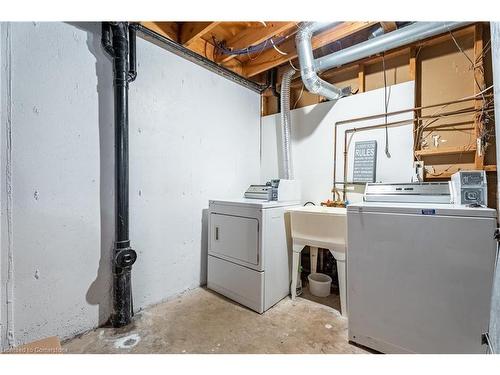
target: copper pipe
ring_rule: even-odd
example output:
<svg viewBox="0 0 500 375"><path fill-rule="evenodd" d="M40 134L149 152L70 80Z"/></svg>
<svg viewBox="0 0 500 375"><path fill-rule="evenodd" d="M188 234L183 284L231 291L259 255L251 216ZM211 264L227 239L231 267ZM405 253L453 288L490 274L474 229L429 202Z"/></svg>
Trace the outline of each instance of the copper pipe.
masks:
<svg viewBox="0 0 500 375"><path fill-rule="evenodd" d="M347 146L347 138L348 134L355 133L359 131L365 131L380 128L390 127L394 127L410 123L413 123L413 119L406 119L408 120L403 120L385 124L385 123L365 127L355 128L346 129L344 136L344 160L343 173L344 181L348 180L347 179L347 159L348 155ZM346 201L346 183L343 186L343 200Z"/></svg>
<svg viewBox="0 0 500 375"><path fill-rule="evenodd" d="M360 117L352 119L339 121L335 123L334 128L334 159L333 182L333 191L336 190L336 168L337 136L337 130L338 126L348 123L378 118L388 116L406 113L409 112L414 112L426 109L460 103L469 101L476 100L476 96L471 98L462 99L430 105L411 108L409 109L401 110L375 115ZM443 115L442 113L437 115L419 116L419 119L426 118L435 118ZM345 184L344 182L343 193L343 198L345 201ZM485 94L484 97L492 97L492 94ZM380 126L385 126L385 122L384 124L380 124ZM373 128L371 127L366 127L366 129ZM344 180L345 183L345 177Z"/></svg>
<svg viewBox="0 0 500 375"><path fill-rule="evenodd" d="M413 112L425 109L433 108L441 106L445 106L474 100L477 100L477 96L474 97L446 102L430 105L417 107L401 110L385 113L374 115L367 116L344 120L338 122L336 123L340 125L352 122L362 121L367 120L374 119L382 117L396 115L405 113L409 112ZM484 97L491 97L493 94L485 94Z"/></svg>

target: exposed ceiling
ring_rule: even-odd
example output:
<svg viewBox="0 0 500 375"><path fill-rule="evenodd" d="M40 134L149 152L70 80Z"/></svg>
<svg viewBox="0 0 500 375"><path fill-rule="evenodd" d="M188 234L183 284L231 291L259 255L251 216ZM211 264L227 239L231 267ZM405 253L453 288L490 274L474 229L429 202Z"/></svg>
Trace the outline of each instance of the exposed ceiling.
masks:
<svg viewBox="0 0 500 375"><path fill-rule="evenodd" d="M297 67L297 55L294 36L299 26L296 22L270 22L141 22L142 25L233 71L242 76L257 82L264 82L267 70L278 68L278 78L282 72L289 67L290 62ZM385 31L393 31L396 27L396 22L365 22L345 22L333 28L326 29L313 37L312 44L316 54L325 54L356 43L366 38L371 31L381 25Z"/></svg>

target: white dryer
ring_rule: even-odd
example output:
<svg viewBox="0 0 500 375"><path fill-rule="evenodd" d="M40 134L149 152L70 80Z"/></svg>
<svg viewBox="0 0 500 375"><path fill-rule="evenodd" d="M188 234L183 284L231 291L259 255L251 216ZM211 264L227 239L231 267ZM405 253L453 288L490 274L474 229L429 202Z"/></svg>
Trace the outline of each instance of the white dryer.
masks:
<svg viewBox="0 0 500 375"><path fill-rule="evenodd" d="M286 202L268 201L253 199L235 199L233 200L213 200L209 202L208 235L208 260L207 283L208 288L213 290L260 313L264 312L289 294L290 283L291 245L291 240L285 224L285 208L295 205L299 202Z"/></svg>

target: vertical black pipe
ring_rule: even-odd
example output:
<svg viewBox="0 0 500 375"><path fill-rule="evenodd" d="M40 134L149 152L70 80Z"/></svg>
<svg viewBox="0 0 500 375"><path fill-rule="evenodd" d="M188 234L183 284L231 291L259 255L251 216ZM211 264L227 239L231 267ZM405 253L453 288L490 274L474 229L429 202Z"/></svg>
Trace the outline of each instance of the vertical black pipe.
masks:
<svg viewBox="0 0 500 375"><path fill-rule="evenodd" d="M110 23L106 22L102 22L102 30L101 34L102 34L101 40L102 46L107 53L112 57L114 56L114 51L111 42L111 27Z"/></svg>
<svg viewBox="0 0 500 375"><path fill-rule="evenodd" d="M130 79L129 62L129 28L127 22L118 22L114 23L103 23L103 29L102 42L105 49L111 51L113 59L114 87L115 148L115 244L113 260L113 307L111 322L114 327L125 326L131 322L133 314L131 286L131 270L137 256L136 252L130 247L129 232L129 163L128 140L128 83ZM135 66L135 50L133 56ZM135 80L135 70L132 74ZM112 48L105 48L110 44ZM111 44L108 42L111 36Z"/></svg>
<svg viewBox="0 0 500 375"><path fill-rule="evenodd" d="M128 122L128 29L125 23L118 23L113 29L113 35L112 40L114 52L114 97L115 109L114 113L115 121L115 157L116 209L116 242L120 248L125 248L129 247L128 232Z"/></svg>
<svg viewBox="0 0 500 375"><path fill-rule="evenodd" d="M135 79L137 75L136 51L136 31L134 27L129 26L129 66L128 81L132 83Z"/></svg>

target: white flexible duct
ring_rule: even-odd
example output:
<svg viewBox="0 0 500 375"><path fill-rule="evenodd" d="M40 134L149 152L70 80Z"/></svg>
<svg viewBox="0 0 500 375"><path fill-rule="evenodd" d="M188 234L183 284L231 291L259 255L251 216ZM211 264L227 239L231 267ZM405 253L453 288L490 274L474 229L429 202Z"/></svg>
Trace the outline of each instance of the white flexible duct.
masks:
<svg viewBox="0 0 500 375"><path fill-rule="evenodd" d="M344 95L349 95L350 92L345 91L325 81L318 77L317 73L329 69L333 68L396 48L455 29L469 24L469 22L416 22L416 23L352 46L326 56L317 59L313 59L311 39L313 33L319 29L316 23L305 23L300 29L296 36L296 45L299 58L302 77L304 84L309 91L325 97L331 100L335 100Z"/></svg>
<svg viewBox="0 0 500 375"><path fill-rule="evenodd" d="M282 141L283 175L284 179L294 180L291 150L291 132L290 97L290 86L292 78L295 72L295 69L290 69L282 76L280 101L281 111L282 135ZM299 33L303 33L303 38L309 38L309 42L313 33L325 27L333 27L342 22L330 23L311 22L309 23L305 23L299 26ZM313 60L312 47L310 47L310 55L302 54L302 59L306 58L312 62ZM306 65L300 59L301 66ZM299 52L299 59L301 58L301 54ZM311 91L307 85L306 84L307 89ZM303 72L301 77L304 77Z"/></svg>
<svg viewBox="0 0 500 375"><path fill-rule="evenodd" d="M296 70L292 68L283 74L281 85L281 93L280 97L281 103L281 112L282 134L282 150L284 179L294 179L291 152L291 130L290 107L290 86L292 78Z"/></svg>

